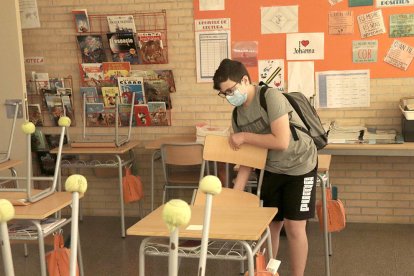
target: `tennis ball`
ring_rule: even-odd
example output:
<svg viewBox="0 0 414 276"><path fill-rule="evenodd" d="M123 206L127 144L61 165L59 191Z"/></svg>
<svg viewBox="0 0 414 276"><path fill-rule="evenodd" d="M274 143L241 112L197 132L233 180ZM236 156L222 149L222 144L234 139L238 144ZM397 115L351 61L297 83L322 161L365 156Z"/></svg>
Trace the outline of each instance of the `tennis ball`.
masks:
<svg viewBox="0 0 414 276"><path fill-rule="evenodd" d="M66 179L65 186L66 191L71 192L77 192L82 193L86 192L87 188L87 182L86 178L82 175L76 174L74 174L70 176Z"/></svg>
<svg viewBox="0 0 414 276"><path fill-rule="evenodd" d="M164 209L163 207L162 217L168 228L171 232L175 230L176 227L179 227L183 225L187 225L190 220L191 216L191 210L188 204L184 201L180 199L173 199L171 200L165 204Z"/></svg>
<svg viewBox="0 0 414 276"><path fill-rule="evenodd" d="M15 213L15 210L11 202L5 199L0 199L0 222L6 222L13 218Z"/></svg>
<svg viewBox="0 0 414 276"><path fill-rule="evenodd" d="M28 121L28 122L23 123L21 127L22 131L26 134L30 134L34 133L36 128L34 124L33 123Z"/></svg>
<svg viewBox="0 0 414 276"><path fill-rule="evenodd" d="M70 118L66 116L61 116L63 117L60 117L58 121L58 125L62 127L69 127L71 124L71 120Z"/></svg>
<svg viewBox="0 0 414 276"><path fill-rule="evenodd" d="M211 175L206 175L208 176L203 177L199 184L199 189L205 193L215 195L220 193L222 189L222 184L219 178L215 176Z"/></svg>

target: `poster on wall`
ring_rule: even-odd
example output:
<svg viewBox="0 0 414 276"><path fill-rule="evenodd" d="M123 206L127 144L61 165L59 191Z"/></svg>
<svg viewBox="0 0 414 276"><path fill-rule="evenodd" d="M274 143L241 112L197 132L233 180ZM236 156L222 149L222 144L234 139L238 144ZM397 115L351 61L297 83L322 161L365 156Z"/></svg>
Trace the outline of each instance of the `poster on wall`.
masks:
<svg viewBox="0 0 414 276"><path fill-rule="evenodd" d="M271 60L259 60L258 63L258 70L259 76L258 80L263 82L267 84L268 86L276 88L283 93L285 84L284 83L284 60L282 59L273 59Z"/></svg>
<svg viewBox="0 0 414 276"><path fill-rule="evenodd" d="M216 70L223 59L231 57L231 45L230 18L217 18L215 19L205 19L195 20L196 55L197 75L197 82L212 82L212 79Z"/></svg>
<svg viewBox="0 0 414 276"><path fill-rule="evenodd" d="M320 60L324 59L324 33L296 33L292 34L287 34L286 39L286 56L287 60Z"/></svg>
<svg viewBox="0 0 414 276"><path fill-rule="evenodd" d="M390 27L389 36L394 38L399 37L405 37L414 36L414 13L410 13L412 14L396 14L390 15Z"/></svg>
<svg viewBox="0 0 414 276"><path fill-rule="evenodd" d="M247 67L257 67L257 62L258 42L256 41L236 41L232 42L232 59L238 61L242 63Z"/></svg>
<svg viewBox="0 0 414 276"><path fill-rule="evenodd" d="M298 6L297 5L293 6L288 6L266 7L261 7L261 34L286 33L294 33L298 32Z"/></svg>
<svg viewBox="0 0 414 276"><path fill-rule="evenodd" d="M21 28L23 29L40 28L40 23L38 9L36 0L19 0L19 7L21 24Z"/></svg>
<svg viewBox="0 0 414 276"><path fill-rule="evenodd" d="M391 46L384 59L385 62L393 66L403 70L406 71L411 63L413 59L414 55L414 51L413 47L403 42L396 40L395 39Z"/></svg>

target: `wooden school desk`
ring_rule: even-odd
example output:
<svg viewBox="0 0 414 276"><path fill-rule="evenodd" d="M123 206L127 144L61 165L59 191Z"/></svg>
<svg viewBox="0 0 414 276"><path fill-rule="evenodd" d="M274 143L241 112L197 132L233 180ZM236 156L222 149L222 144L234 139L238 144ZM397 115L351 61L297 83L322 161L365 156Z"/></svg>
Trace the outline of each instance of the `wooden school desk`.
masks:
<svg viewBox="0 0 414 276"><path fill-rule="evenodd" d="M118 180L120 195L121 219L121 236L125 238L125 222L124 207L123 192L122 179L123 175L122 168L133 163L135 159L134 150L140 143L139 141L130 141L119 147L108 148L110 147L102 148L91 147L89 148L64 146L62 150L62 157L65 155L85 155L89 156L91 155L106 156L110 157L105 162L94 160L82 160L71 162L62 159L61 168L118 168ZM122 160L120 156L124 154L128 154L127 160ZM53 153L57 153L57 147L50 152ZM59 176L59 184L60 182L60 174Z"/></svg>
<svg viewBox="0 0 414 276"><path fill-rule="evenodd" d="M414 156L414 142L406 142L402 144L329 144L323 149L318 152L322 154L339 155L364 156Z"/></svg>
<svg viewBox="0 0 414 276"><path fill-rule="evenodd" d="M268 226L277 212L277 208L249 207L242 208L220 207L214 207L214 199L213 202L209 235L209 240L217 240L239 242L247 254L249 275L254 275L254 253L262 246L258 242L253 250L246 241L258 241L266 231L267 235L266 241L271 245L271 238ZM127 230L127 234L130 235L156 237L169 237L170 234L162 218L162 211L164 206L159 207ZM199 226L203 224L204 214L204 206L190 206L191 210L191 218L189 224L179 229L179 235L180 239L202 239L202 229L192 230L186 228L191 225L195 226ZM146 238L141 241L139 256L139 276L145 276L145 248L147 241L151 238ZM210 255L209 253L208 258L215 258ZM221 256L215 256L218 260Z"/></svg>
<svg viewBox="0 0 414 276"><path fill-rule="evenodd" d="M47 275L46 269L44 239L45 236L41 228L40 221L52 215L66 207L72 203L72 193L68 192L56 192L38 201L26 206L14 206L15 210L15 214L14 219L29 220L35 225L38 231L37 240L38 240L41 274L43 276ZM24 192L0 192L0 198L11 199L18 199L27 196ZM59 225L55 229L51 229L46 235L52 233L58 229L71 222L71 218L68 218L64 223ZM80 251L79 253L79 266L81 275L83 275L83 269ZM21 240L28 240L31 238L24 238ZM11 236L10 240L15 240Z"/></svg>

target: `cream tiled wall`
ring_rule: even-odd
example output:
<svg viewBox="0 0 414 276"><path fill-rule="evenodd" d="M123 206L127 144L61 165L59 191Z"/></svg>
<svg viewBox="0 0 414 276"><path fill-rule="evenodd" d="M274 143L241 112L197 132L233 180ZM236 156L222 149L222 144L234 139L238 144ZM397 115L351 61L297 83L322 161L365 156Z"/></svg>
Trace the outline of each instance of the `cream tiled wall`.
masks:
<svg viewBox="0 0 414 276"><path fill-rule="evenodd" d="M42 56L46 59L43 65L31 65L26 67L27 74L31 71L49 72L50 76L72 76L74 81L74 92L77 98L75 108L80 109L79 94L78 51L71 10L77 8L86 8L89 14L127 13L145 11L158 11L164 8L167 12L169 65L132 66L137 69L172 69L175 77L177 92L171 95L173 107L172 114L172 127L160 127L134 128L133 138L142 141L142 145L136 151L138 171L145 185L145 194L144 207L148 212L150 205L150 167L151 151L142 148L145 143L158 137L168 135L195 134L195 123L206 122L212 125L226 126L230 124L231 108L225 101L215 95L211 84L196 84L195 49L193 22L193 0L162 0L158 1L140 0L37 0L42 28L23 31L24 52L26 57ZM339 196L345 203L349 221L362 222L395 223L414 223L414 157L386 157L334 156L331 165L331 179L333 184L339 187ZM398 109L398 101L401 97L414 95L414 78L401 78L397 79L371 79L371 107L358 109L319 110L322 120L335 120L339 123L352 125L361 124L383 128L395 128L400 130L400 113ZM87 176L90 183L87 195L84 200L84 213L88 215L115 215L119 213L117 178L97 178L89 170L81 171ZM160 163L156 162L156 205L160 204L162 179ZM138 204L127 205L126 215L138 216ZM77 115L77 126L71 129L72 136L80 133L81 117ZM57 132L55 128L44 128L45 133Z"/></svg>

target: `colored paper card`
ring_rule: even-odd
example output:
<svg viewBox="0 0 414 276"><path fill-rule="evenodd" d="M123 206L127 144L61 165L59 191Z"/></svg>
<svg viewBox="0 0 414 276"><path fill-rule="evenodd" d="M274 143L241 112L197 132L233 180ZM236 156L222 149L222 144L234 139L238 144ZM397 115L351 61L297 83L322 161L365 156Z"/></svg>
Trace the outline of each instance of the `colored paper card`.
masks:
<svg viewBox="0 0 414 276"><path fill-rule="evenodd" d="M405 6L413 6L414 4L414 0L399 0L395 1L389 0L376 0L377 7L379 8L388 7Z"/></svg>
<svg viewBox="0 0 414 276"><path fill-rule="evenodd" d="M287 34L286 41L286 54L287 60L320 60L324 59L324 33L296 33L292 34Z"/></svg>
<svg viewBox="0 0 414 276"><path fill-rule="evenodd" d="M349 7L364 6L372 6L373 4L373 0L348 0L348 5Z"/></svg>
<svg viewBox="0 0 414 276"><path fill-rule="evenodd" d="M294 33L298 32L298 6L297 5L293 6L289 6L267 7L261 7L261 34L284 33Z"/></svg>
<svg viewBox="0 0 414 276"><path fill-rule="evenodd" d="M357 17L361 38L365 38L373 36L380 34L386 33L382 12L381 10L377 10L369 13L363 14L362 14Z"/></svg>
<svg viewBox="0 0 414 276"><path fill-rule="evenodd" d="M328 17L328 24L329 34L334 35L338 35L353 34L354 32L354 22L353 11L349 10L347 11L333 11L329 12Z"/></svg>
<svg viewBox="0 0 414 276"><path fill-rule="evenodd" d="M378 45L378 41L376 40L356 40L358 41L353 41L352 47L353 55L353 63L364 63L375 62L377 61Z"/></svg>
<svg viewBox="0 0 414 276"><path fill-rule="evenodd" d="M259 81L261 81L267 84L271 87L277 88L279 91L283 92L284 90L284 60L282 59L276 59L272 60L260 60L258 61L258 65Z"/></svg>
<svg viewBox="0 0 414 276"><path fill-rule="evenodd" d="M302 92L305 96L309 98L314 96L315 92L314 79L314 61L305 61L303 62L288 62L288 92Z"/></svg>
<svg viewBox="0 0 414 276"><path fill-rule="evenodd" d="M389 36L394 38L399 37L405 37L414 36L414 14L392 14L394 15L390 15L390 27Z"/></svg>
<svg viewBox="0 0 414 276"><path fill-rule="evenodd" d="M406 71L411 63L414 56L414 51L413 47L403 42L396 40L395 39L391 46L384 59L385 62L391 64L391 65L403 70Z"/></svg>

